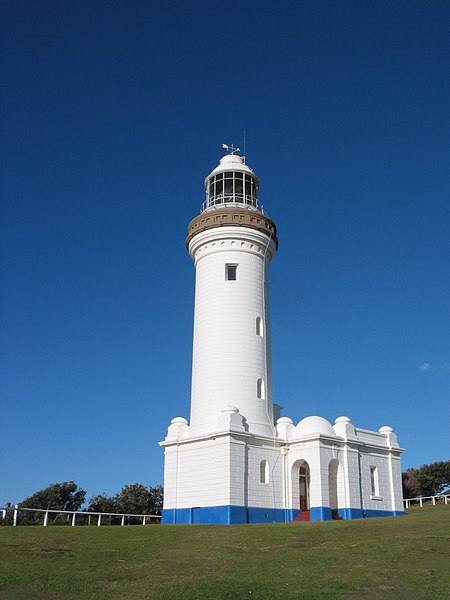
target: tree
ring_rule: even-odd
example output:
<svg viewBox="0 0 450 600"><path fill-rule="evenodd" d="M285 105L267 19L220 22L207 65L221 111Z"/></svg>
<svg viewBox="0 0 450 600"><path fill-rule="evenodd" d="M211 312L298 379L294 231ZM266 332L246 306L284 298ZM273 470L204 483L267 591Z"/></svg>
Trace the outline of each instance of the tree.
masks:
<svg viewBox="0 0 450 600"><path fill-rule="evenodd" d="M164 489L162 485L160 485L153 487L149 487L149 489L151 500L151 514L157 515L161 515L163 507Z"/></svg>
<svg viewBox="0 0 450 600"><path fill-rule="evenodd" d="M32 508L49 509L74 511L79 510L85 500L86 492L80 488L73 480L69 482L57 483L53 484L46 488L37 492L36 493L20 502L19 506Z"/></svg>
<svg viewBox="0 0 450 600"><path fill-rule="evenodd" d="M147 487L141 484L136 483L124 486L120 492L113 497L109 497L104 494L98 495L90 499L87 512L98 512L151 515L160 515L162 510L163 502L163 486Z"/></svg>
<svg viewBox="0 0 450 600"><path fill-rule="evenodd" d="M422 489L422 495L426 496L429 495L436 495L440 493L445 489L450 486L450 461L438 461L440 462L435 462L428 465L423 465L420 467L418 477L420 485Z"/></svg>
<svg viewBox="0 0 450 600"><path fill-rule="evenodd" d="M117 505L116 497L107 497L106 494L100 494L90 499L88 508L87 509L88 512L95 512L116 513L120 511Z"/></svg>
<svg viewBox="0 0 450 600"><path fill-rule="evenodd" d="M120 512L131 514L150 514L151 503L151 499L149 491L144 485L136 483L134 484L124 486L121 491L117 494L116 498L117 504L120 508Z"/></svg>
<svg viewBox="0 0 450 600"><path fill-rule="evenodd" d="M407 471L402 473L402 478L403 498L413 498L417 497L421 495L421 488L417 477L418 473L418 469L414 468L408 468Z"/></svg>
<svg viewBox="0 0 450 600"><path fill-rule="evenodd" d="M59 510L64 511L78 511L85 500L86 492L82 489L73 481L57 483L51 485L44 489L37 492L19 503L19 507ZM37 524L40 520L39 513L22 512L21 515L21 524ZM49 521L53 520L58 516L49 514Z"/></svg>
<svg viewBox="0 0 450 600"><path fill-rule="evenodd" d="M404 498L413 498L421 496L432 496L440 493L450 486L450 461L439 461L429 464L425 464L418 468L410 468L402 474L403 494Z"/></svg>

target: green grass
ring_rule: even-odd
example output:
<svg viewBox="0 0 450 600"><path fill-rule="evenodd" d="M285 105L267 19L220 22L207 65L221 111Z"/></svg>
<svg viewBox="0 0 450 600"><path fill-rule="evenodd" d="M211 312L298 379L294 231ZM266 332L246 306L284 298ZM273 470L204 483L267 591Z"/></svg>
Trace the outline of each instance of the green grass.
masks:
<svg viewBox="0 0 450 600"><path fill-rule="evenodd" d="M182 525L177 526L83 527L0 527L0 600L147 599L201 600L205 599L330 600L374 599L437 600L450 598L450 506L411 508L405 517L319 523L226 526Z"/></svg>

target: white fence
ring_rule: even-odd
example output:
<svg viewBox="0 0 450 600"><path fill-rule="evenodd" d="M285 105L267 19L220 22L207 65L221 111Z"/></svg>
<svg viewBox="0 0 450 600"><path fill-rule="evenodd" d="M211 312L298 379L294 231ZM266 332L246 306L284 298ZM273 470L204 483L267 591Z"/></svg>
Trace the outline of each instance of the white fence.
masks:
<svg viewBox="0 0 450 600"><path fill-rule="evenodd" d="M409 508L413 504L419 504L422 508L424 501L431 501L433 506L435 506L437 502L443 501L447 505L449 502L450 495L447 494L432 496L424 497L420 497L408 499L403 499L404 507Z"/></svg>
<svg viewBox="0 0 450 600"><path fill-rule="evenodd" d="M72 526L76 525L77 516L79 516L78 520L80 523L80 516L84 517L84 520L87 525L92 525L92 518L94 518L94 523L98 526L102 526L102 517L105 525L105 518L120 517L120 525L124 527L126 519L142 519L142 525L145 525L154 520L160 521L161 517L157 515L150 515L134 514L76 511L70 511L50 509L44 509L26 508L16 505L13 507L0 507L0 517L6 519L8 513L12 513L12 526L20 525L20 520L19 516L21 512L41 513L43 517L42 525L47 527L48 523L49 514L66 515Z"/></svg>

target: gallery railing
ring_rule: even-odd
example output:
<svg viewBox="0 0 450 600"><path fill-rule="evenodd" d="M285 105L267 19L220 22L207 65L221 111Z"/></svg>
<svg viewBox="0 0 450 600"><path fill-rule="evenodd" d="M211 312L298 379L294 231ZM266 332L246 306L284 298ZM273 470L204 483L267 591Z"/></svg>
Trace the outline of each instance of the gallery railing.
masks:
<svg viewBox="0 0 450 600"><path fill-rule="evenodd" d="M209 197L202 203L200 212L202 213L207 209L226 207L240 207L244 206L260 212L264 215L264 208L257 198L253 196L234 194L220 194L218 195Z"/></svg>

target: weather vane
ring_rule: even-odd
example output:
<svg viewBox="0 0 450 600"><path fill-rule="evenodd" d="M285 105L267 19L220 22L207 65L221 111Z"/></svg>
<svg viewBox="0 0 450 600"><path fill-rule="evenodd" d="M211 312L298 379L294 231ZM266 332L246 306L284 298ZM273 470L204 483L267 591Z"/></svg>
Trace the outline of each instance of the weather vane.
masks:
<svg viewBox="0 0 450 600"><path fill-rule="evenodd" d="M233 146L233 144L230 146L226 144L222 144L222 147L227 150L230 155L234 155L236 152L240 152L240 149L236 147Z"/></svg>

